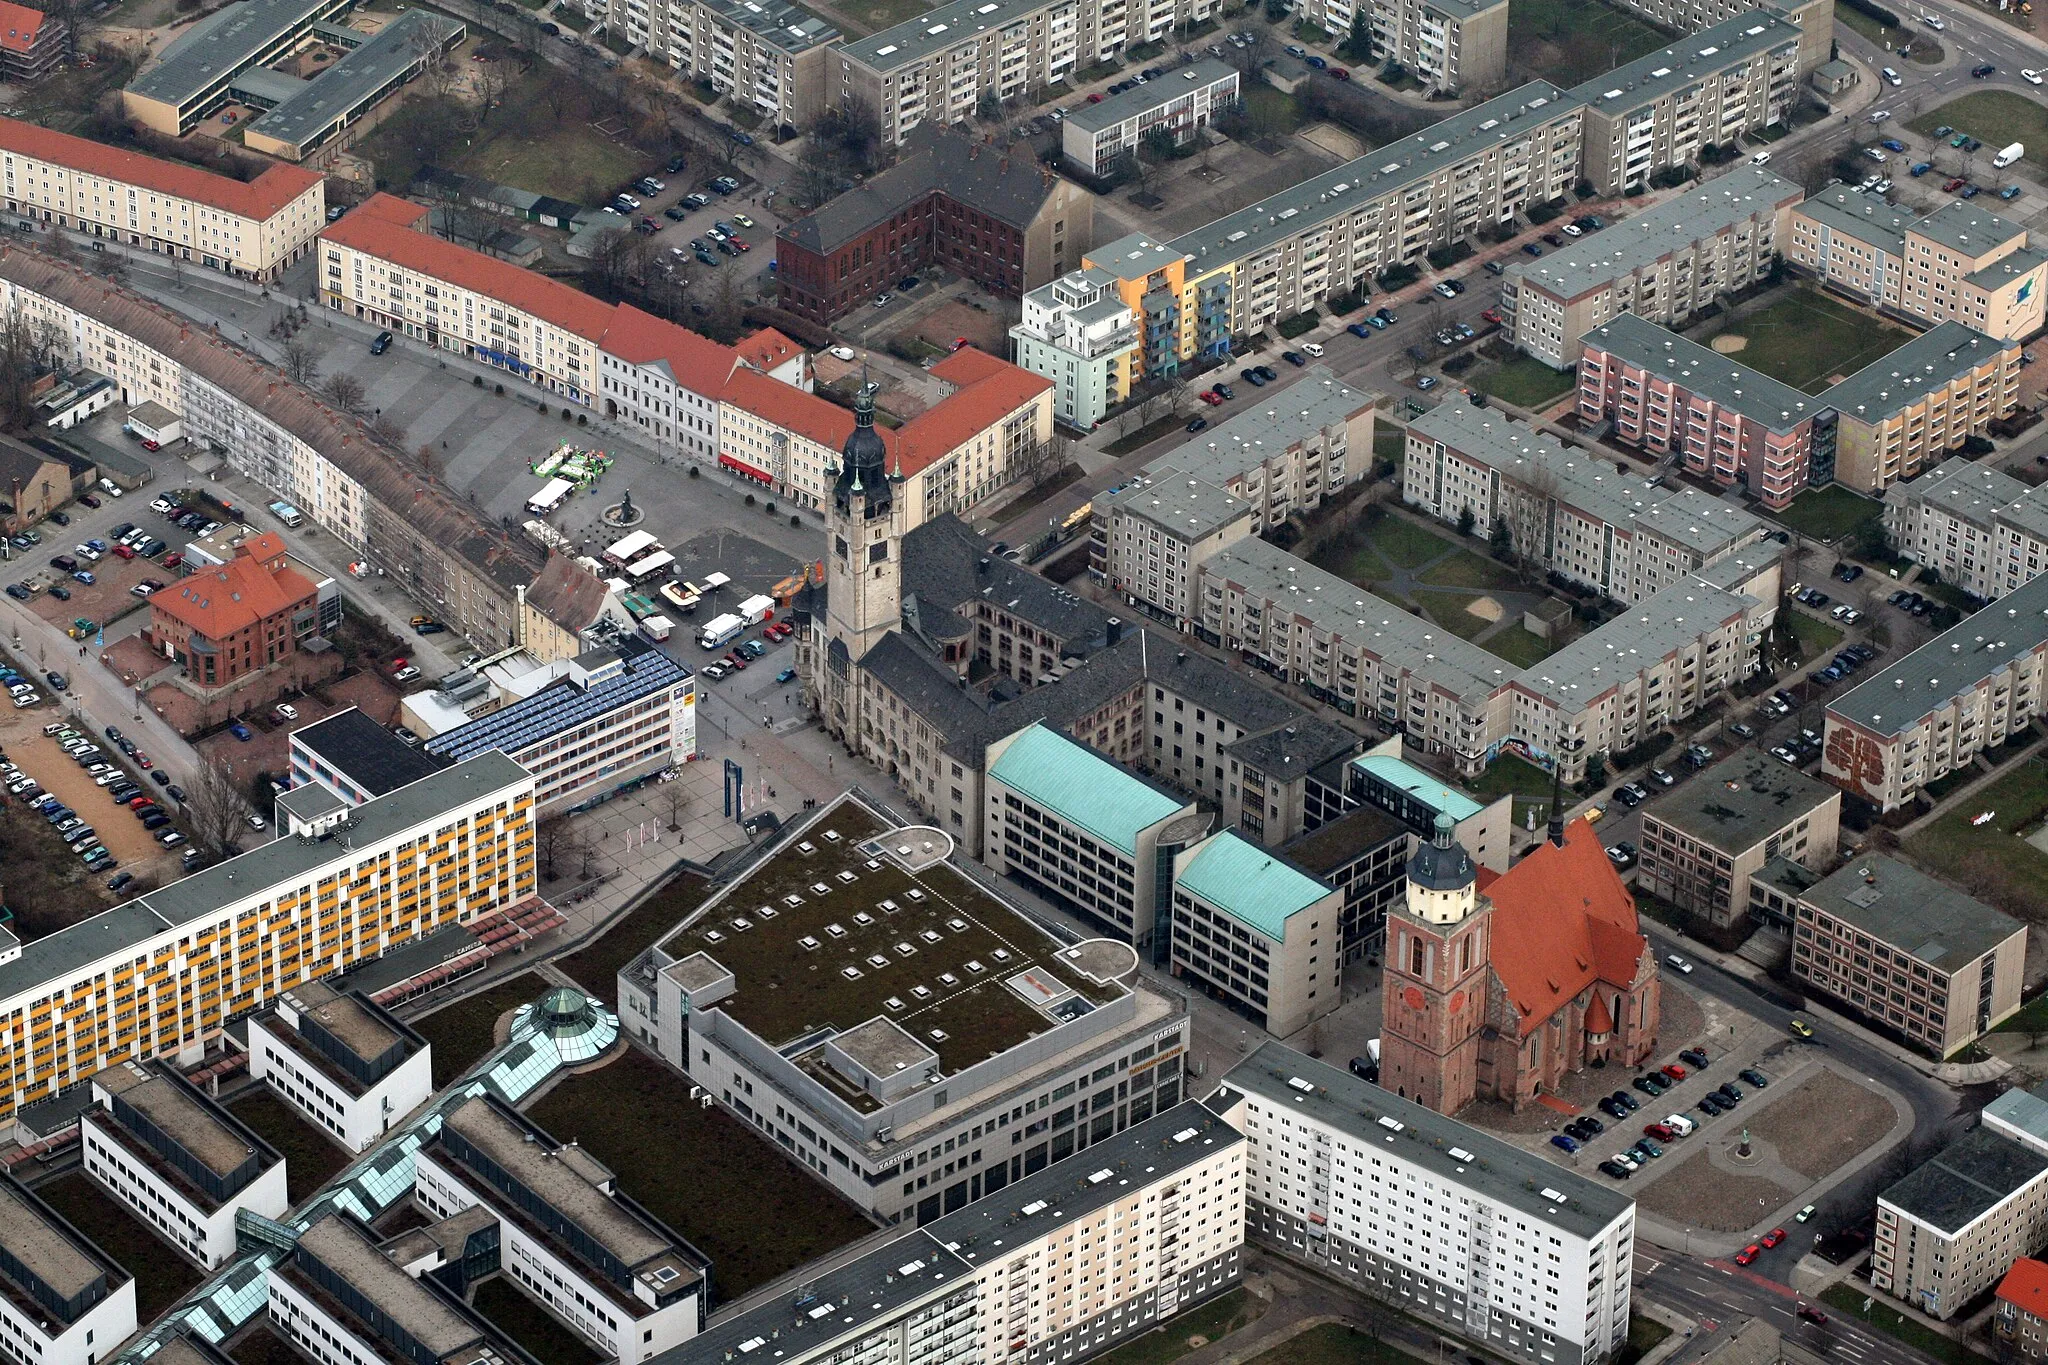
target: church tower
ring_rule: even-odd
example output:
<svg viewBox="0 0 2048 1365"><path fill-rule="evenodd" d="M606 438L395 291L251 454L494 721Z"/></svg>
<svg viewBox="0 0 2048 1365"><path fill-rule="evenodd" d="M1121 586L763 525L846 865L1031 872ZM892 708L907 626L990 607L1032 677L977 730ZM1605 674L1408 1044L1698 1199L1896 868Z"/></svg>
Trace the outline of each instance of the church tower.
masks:
<svg viewBox="0 0 2048 1365"><path fill-rule="evenodd" d="M1447 814L1437 815L1432 841L1421 846L1407 865L1407 903L1388 914L1381 1037L1381 1085L1438 1112L1452 1115L1475 1097L1479 1035L1486 1011L1492 904L1477 894L1475 865L1454 837L1454 823Z"/></svg>
<svg viewBox="0 0 2048 1365"><path fill-rule="evenodd" d="M858 689L853 680L853 666L891 630L900 626L902 513L894 483L886 470L887 449L874 423L874 384L866 383L855 402L855 426L844 444L834 483L832 505L827 514L827 594L818 704L827 729L849 742L858 743Z"/></svg>

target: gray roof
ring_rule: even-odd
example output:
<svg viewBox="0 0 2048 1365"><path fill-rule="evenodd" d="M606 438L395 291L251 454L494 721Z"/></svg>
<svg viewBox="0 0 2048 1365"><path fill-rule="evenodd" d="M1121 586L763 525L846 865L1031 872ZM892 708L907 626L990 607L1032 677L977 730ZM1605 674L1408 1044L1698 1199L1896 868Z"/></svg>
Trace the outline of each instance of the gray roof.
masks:
<svg viewBox="0 0 2048 1365"><path fill-rule="evenodd" d="M299 1252L319 1262L432 1354L442 1359L487 1337L479 1326L392 1262L354 1219L338 1213L326 1213L298 1235ZM382 1333L373 1329L368 1335L373 1340L381 1339Z"/></svg>
<svg viewBox="0 0 2048 1365"><path fill-rule="evenodd" d="M1286 782L1301 778L1327 761L1347 759L1358 752L1364 741L1357 733L1309 715L1285 726L1250 735L1222 748L1229 757L1262 770L1270 780Z"/></svg>
<svg viewBox="0 0 2048 1365"><path fill-rule="evenodd" d="M1158 242L1144 234L1130 234L1087 252L1086 258L1091 268L1103 271L1116 280L1133 280L1149 275L1183 259L1184 253L1172 246Z"/></svg>
<svg viewBox="0 0 2048 1365"><path fill-rule="evenodd" d="M1076 1222L1103 1207L1131 1197L1133 1183L1152 1184L1246 1140L1200 1101L1188 1100L1004 1187L1001 1191L926 1226L925 1230L939 1243L952 1247L972 1266L992 1251L999 1258L1008 1250Z"/></svg>
<svg viewBox="0 0 2048 1365"><path fill-rule="evenodd" d="M94 1253L97 1248L74 1237L53 1210L11 1177L0 1178L0 1237L9 1253L59 1296L71 1299L104 1277L109 1284L118 1284L127 1278L115 1264Z"/></svg>
<svg viewBox="0 0 2048 1365"><path fill-rule="evenodd" d="M1519 682L1528 691L1570 712L1589 705L1625 679L1636 677L1700 635L1746 613L1756 603L1749 596L1715 587L1698 572L1638 603L1603 626L1579 638L1522 673Z"/></svg>
<svg viewBox="0 0 2048 1365"><path fill-rule="evenodd" d="M1551 497L1617 529L1645 531L1710 557L1738 543L1758 537L1763 522L1749 512L1674 480L1655 485L1632 469L1623 472L1593 451L1564 445L1554 437L1500 411L1476 406L1466 394L1458 392L1408 427L1416 435L1439 442L1517 482L1552 486Z"/></svg>
<svg viewBox="0 0 2048 1365"><path fill-rule="evenodd" d="M1669 95L1774 48L1797 45L1801 28L1776 10L1761 6L1689 35L1674 45L1655 51L1576 86L1570 93L1586 103L1589 111L1613 118Z"/></svg>
<svg viewBox="0 0 2048 1365"><path fill-rule="evenodd" d="M1968 200L1952 199L1912 224L1912 231L1931 240L1934 244L1969 256L1978 256L2017 237L2024 243L2027 231Z"/></svg>
<svg viewBox="0 0 2048 1365"><path fill-rule="evenodd" d="M359 707L352 707L291 731L291 742L301 745L374 797L382 796L447 767L447 762L400 740L392 731L370 719Z"/></svg>
<svg viewBox="0 0 2048 1365"><path fill-rule="evenodd" d="M1889 255L1895 262L1903 258L1905 229L1914 222L1912 213L1887 203L1881 196L1838 185L1824 190L1803 203L1798 212L1827 228L1831 235L1846 236Z"/></svg>
<svg viewBox="0 0 2048 1365"><path fill-rule="evenodd" d="M1508 0L1421 0L1424 10L1432 10L1462 21L1502 5L1508 4Z"/></svg>
<svg viewBox="0 0 2048 1365"><path fill-rule="evenodd" d="M404 72L465 29L459 22L421 9L411 9L390 22L293 95L249 124L250 130L292 145L306 146L360 110Z"/></svg>
<svg viewBox="0 0 2048 1365"><path fill-rule="evenodd" d="M1758 216L1771 217L1778 208L1800 200L1801 187L1757 166L1744 164L1677 198L1610 225L1606 230L1584 237L1538 261L1523 258L1507 268L1507 277L1567 301L1598 289Z"/></svg>
<svg viewBox="0 0 2048 1365"><path fill-rule="evenodd" d="M2048 1171L2048 1158L1986 1128L1977 1127L1880 1194L1881 1200L1946 1234L1955 1234Z"/></svg>
<svg viewBox="0 0 2048 1365"><path fill-rule="evenodd" d="M156 65L126 87L130 91L177 107L186 104L223 76L251 64L267 47L311 26L316 15L333 7L333 0L241 0L200 21L165 47Z"/></svg>
<svg viewBox="0 0 2048 1365"><path fill-rule="evenodd" d="M1090 133L1114 126L1213 84L1237 81L1238 70L1221 59L1206 57L1187 66L1173 68L1167 74L1094 104L1082 104L1066 116L1066 125Z"/></svg>
<svg viewBox="0 0 2048 1365"><path fill-rule="evenodd" d="M1589 331L1583 336L1587 345L1613 354L1628 364L1649 370L1781 433L1792 431L1829 404L1632 314L1624 313Z"/></svg>
<svg viewBox="0 0 2048 1365"><path fill-rule="evenodd" d="M1205 271L1251 254L1393 194L1520 135L1530 127L1575 112L1583 101L1549 82L1535 81L1437 122L1416 135L1395 142L1275 194L1172 240L1167 248L1193 258L1192 270ZM1098 251L1090 260L1109 265Z"/></svg>
<svg viewBox="0 0 2048 1365"><path fill-rule="evenodd" d="M1222 1087L1257 1095L1430 1172L1436 1178L1471 1190L1496 1204L1521 1212L1533 1221L1584 1238L1596 1237L1632 1212L1634 1202L1621 1191L1593 1181L1532 1152L1399 1097L1340 1068L1311 1058L1278 1042L1267 1042L1223 1076ZM1221 1091L1209 1102L1221 1112L1230 1108L1227 1094ZM1296 1079L1309 1083L1307 1091L1289 1084ZM1560 1201L1544 1197L1550 1190L1564 1195ZM1465 1161L1451 1155L1453 1148L1467 1155Z"/></svg>
<svg viewBox="0 0 2048 1365"><path fill-rule="evenodd" d="M1650 809L1651 817L1717 849L1733 854L1749 849L1811 812L1841 797L1838 790L1754 748L1745 748L1666 796Z"/></svg>
<svg viewBox="0 0 2048 1365"><path fill-rule="evenodd" d="M260 847L25 945L19 958L0 966L0 1002L28 991L43 990L95 961L136 947L163 932L280 885L301 881L319 868L350 861L358 850L527 777L526 771L500 753L492 751L357 807L352 817L325 838L279 837Z"/></svg>
<svg viewBox="0 0 2048 1365"><path fill-rule="evenodd" d="M956 0L871 35L843 44L840 50L847 57L880 73L888 73L950 48L978 35L1027 21L1044 10L1044 0Z"/></svg>
<svg viewBox="0 0 2048 1365"><path fill-rule="evenodd" d="M1412 833L1408 825L1377 806L1362 805L1338 819L1325 824L1282 845L1280 851L1289 859L1313 874L1326 877L1365 853L1382 847L1391 841L1408 839Z"/></svg>
<svg viewBox="0 0 2048 1365"><path fill-rule="evenodd" d="M1098 515L1117 510L1154 524L1179 539L1196 541L1252 514L1251 504L1208 482L1169 469L1157 471L1156 476L1142 476L1094 500Z"/></svg>
<svg viewBox="0 0 2048 1365"><path fill-rule="evenodd" d="M2048 252L2030 248L2023 248L2010 253L1989 265L1965 277L1966 281L1976 287L1993 290L2001 287L2011 280L2036 270L2044 261L2048 261Z"/></svg>
<svg viewBox="0 0 2048 1365"><path fill-rule="evenodd" d="M1859 854L1837 871L1799 895L1802 900L1938 971L1953 972L1965 967L2015 935L2024 933L2025 926L2019 921L1903 863L1877 854Z"/></svg>
<svg viewBox="0 0 2048 1365"><path fill-rule="evenodd" d="M1253 596L1282 604L1287 611L1393 665L1427 679L1464 699L1486 696L1518 675L1521 670L1474 644L1266 541L1250 538L1212 555L1201 570L1243 586Z"/></svg>
<svg viewBox="0 0 2048 1365"><path fill-rule="evenodd" d="M236 75L231 87L236 96L251 97L265 101L274 107L298 95L312 84L310 80L261 66L252 66Z"/></svg>
<svg viewBox="0 0 2048 1365"><path fill-rule="evenodd" d="M2012 1088L1983 1107L1983 1115L2005 1123L2027 1134L2038 1142L2048 1145L2048 1083L2030 1089Z"/></svg>
<svg viewBox="0 0 2048 1365"><path fill-rule="evenodd" d="M778 236L810 252L827 255L929 195L940 192L1004 224L1022 230L1033 221L1060 180L1025 151L1012 153L942 131L888 170L826 203L813 213L783 228Z"/></svg>
<svg viewBox="0 0 2048 1365"><path fill-rule="evenodd" d="M1957 322L1946 322L1916 336L1828 389L1821 398L1846 418L1876 423L1919 401L1931 391L1998 359L2001 352L2009 352L2016 361L2020 345L2014 341L2000 342Z"/></svg>
<svg viewBox="0 0 2048 1365"><path fill-rule="evenodd" d="M749 31L764 43L782 52L794 55L836 40L841 36L840 31L823 19L786 0L702 0L725 23Z"/></svg>
<svg viewBox="0 0 2048 1365"><path fill-rule="evenodd" d="M1868 677L1866 681L1828 703L1827 716L1883 736L1898 735L1996 670L2048 643L2048 574L2042 574Z"/></svg>
<svg viewBox="0 0 2048 1365"><path fill-rule="evenodd" d="M2004 522L2042 539L2048 539L2048 485L2030 487L2003 471L1958 454L1912 481L1894 484L1886 495L1886 503L1901 506L1925 502L1988 532L1996 522Z"/></svg>
<svg viewBox="0 0 2048 1365"><path fill-rule="evenodd" d="M1309 366L1301 381L1271 395L1260 394L1249 407L1218 426L1201 433L1147 465L1146 474L1161 478L1169 470L1220 486L1319 435L1327 428L1343 424L1355 413L1374 406L1378 396L1343 385L1325 365Z"/></svg>

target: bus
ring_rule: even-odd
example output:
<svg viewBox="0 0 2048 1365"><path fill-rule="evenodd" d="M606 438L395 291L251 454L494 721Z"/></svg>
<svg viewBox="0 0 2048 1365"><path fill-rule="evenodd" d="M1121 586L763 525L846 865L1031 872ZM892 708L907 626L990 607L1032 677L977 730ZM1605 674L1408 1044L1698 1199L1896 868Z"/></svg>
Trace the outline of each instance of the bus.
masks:
<svg viewBox="0 0 2048 1365"><path fill-rule="evenodd" d="M646 531L636 531L615 542L603 552L603 558L609 563L620 566L629 564L651 550L660 548L656 537Z"/></svg>
<svg viewBox="0 0 2048 1365"><path fill-rule="evenodd" d="M675 563L674 555L664 550L657 550L637 562L632 564L625 569L626 576L635 583L642 583L653 575L673 567Z"/></svg>

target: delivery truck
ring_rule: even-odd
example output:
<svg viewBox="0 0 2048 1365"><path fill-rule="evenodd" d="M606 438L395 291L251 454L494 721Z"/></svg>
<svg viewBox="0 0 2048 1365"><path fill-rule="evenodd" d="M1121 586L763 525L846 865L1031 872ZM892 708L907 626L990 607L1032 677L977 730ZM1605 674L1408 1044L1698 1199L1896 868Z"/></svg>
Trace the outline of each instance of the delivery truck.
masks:
<svg viewBox="0 0 2048 1365"><path fill-rule="evenodd" d="M2024 149L2023 144L2016 142L2005 147L1994 157L1993 164L1994 168L2002 169L2019 161L2024 155Z"/></svg>
<svg viewBox="0 0 2048 1365"><path fill-rule="evenodd" d="M747 624L741 617L728 613L714 618L705 624L698 637L699 646L706 650L721 648L742 634Z"/></svg>
<svg viewBox="0 0 2048 1365"><path fill-rule="evenodd" d="M746 625L750 626L758 624L769 619L773 616L776 603L773 598L765 595L756 595L743 600L736 609Z"/></svg>

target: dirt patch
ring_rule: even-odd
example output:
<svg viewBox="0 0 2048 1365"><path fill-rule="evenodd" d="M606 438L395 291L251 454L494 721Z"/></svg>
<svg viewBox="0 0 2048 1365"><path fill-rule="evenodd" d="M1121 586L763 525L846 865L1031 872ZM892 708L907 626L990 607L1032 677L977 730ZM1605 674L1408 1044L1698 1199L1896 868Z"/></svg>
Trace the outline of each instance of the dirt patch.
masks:
<svg viewBox="0 0 2048 1365"><path fill-rule="evenodd" d="M1699 1149L1645 1188L1636 1198L1639 1209L1682 1225L1710 1231L1738 1232L1757 1222L1761 1210L1778 1207L1789 1192L1774 1181L1758 1176L1729 1172L1711 1164L1704 1149Z"/></svg>
<svg viewBox="0 0 2048 1365"><path fill-rule="evenodd" d="M70 601L61 601L45 592L31 602L30 609L47 621L66 626L82 616L105 626L133 611L146 610L146 600L132 595L129 590L147 578L165 585L178 576L154 561L139 558L124 560L110 554L97 562L80 564L82 569L91 573L96 581L89 586L52 569L51 579L61 581L71 594ZM74 553L68 547L55 548L52 555Z"/></svg>
<svg viewBox="0 0 2048 1365"><path fill-rule="evenodd" d="M1747 348L1748 340L1745 336L1726 334L1722 334L1711 339L1710 343L1711 349L1720 354L1736 354Z"/></svg>
<svg viewBox="0 0 2048 1365"><path fill-rule="evenodd" d="M1464 609L1469 614L1489 623L1498 622L1503 616L1503 607L1496 599L1486 596L1480 596L1466 603Z"/></svg>
<svg viewBox="0 0 2048 1365"><path fill-rule="evenodd" d="M1882 1096L1830 1069L1823 1069L1791 1091L1784 1092L1747 1126L1755 1137L1773 1144L1785 1165L1812 1180L1834 1171L1880 1141L1890 1132L1896 1120L1892 1106Z"/></svg>
<svg viewBox="0 0 2048 1365"><path fill-rule="evenodd" d="M965 337L972 344L989 354L999 356L1007 354L1005 329L1001 318L992 311L975 308L964 302L952 301L938 306L918 320L911 335L949 352L958 338Z"/></svg>
<svg viewBox="0 0 2048 1365"><path fill-rule="evenodd" d="M1312 145L1342 160L1351 160L1363 155L1370 149L1370 145L1351 133L1328 123L1317 123L1301 130L1297 135Z"/></svg>
<svg viewBox="0 0 2048 1365"><path fill-rule="evenodd" d="M1677 989L1667 975L1661 995L1661 1007L1658 1043L1664 1053L1673 1053L1697 1041L1708 1027L1704 1012L1698 1002L1687 992Z"/></svg>

